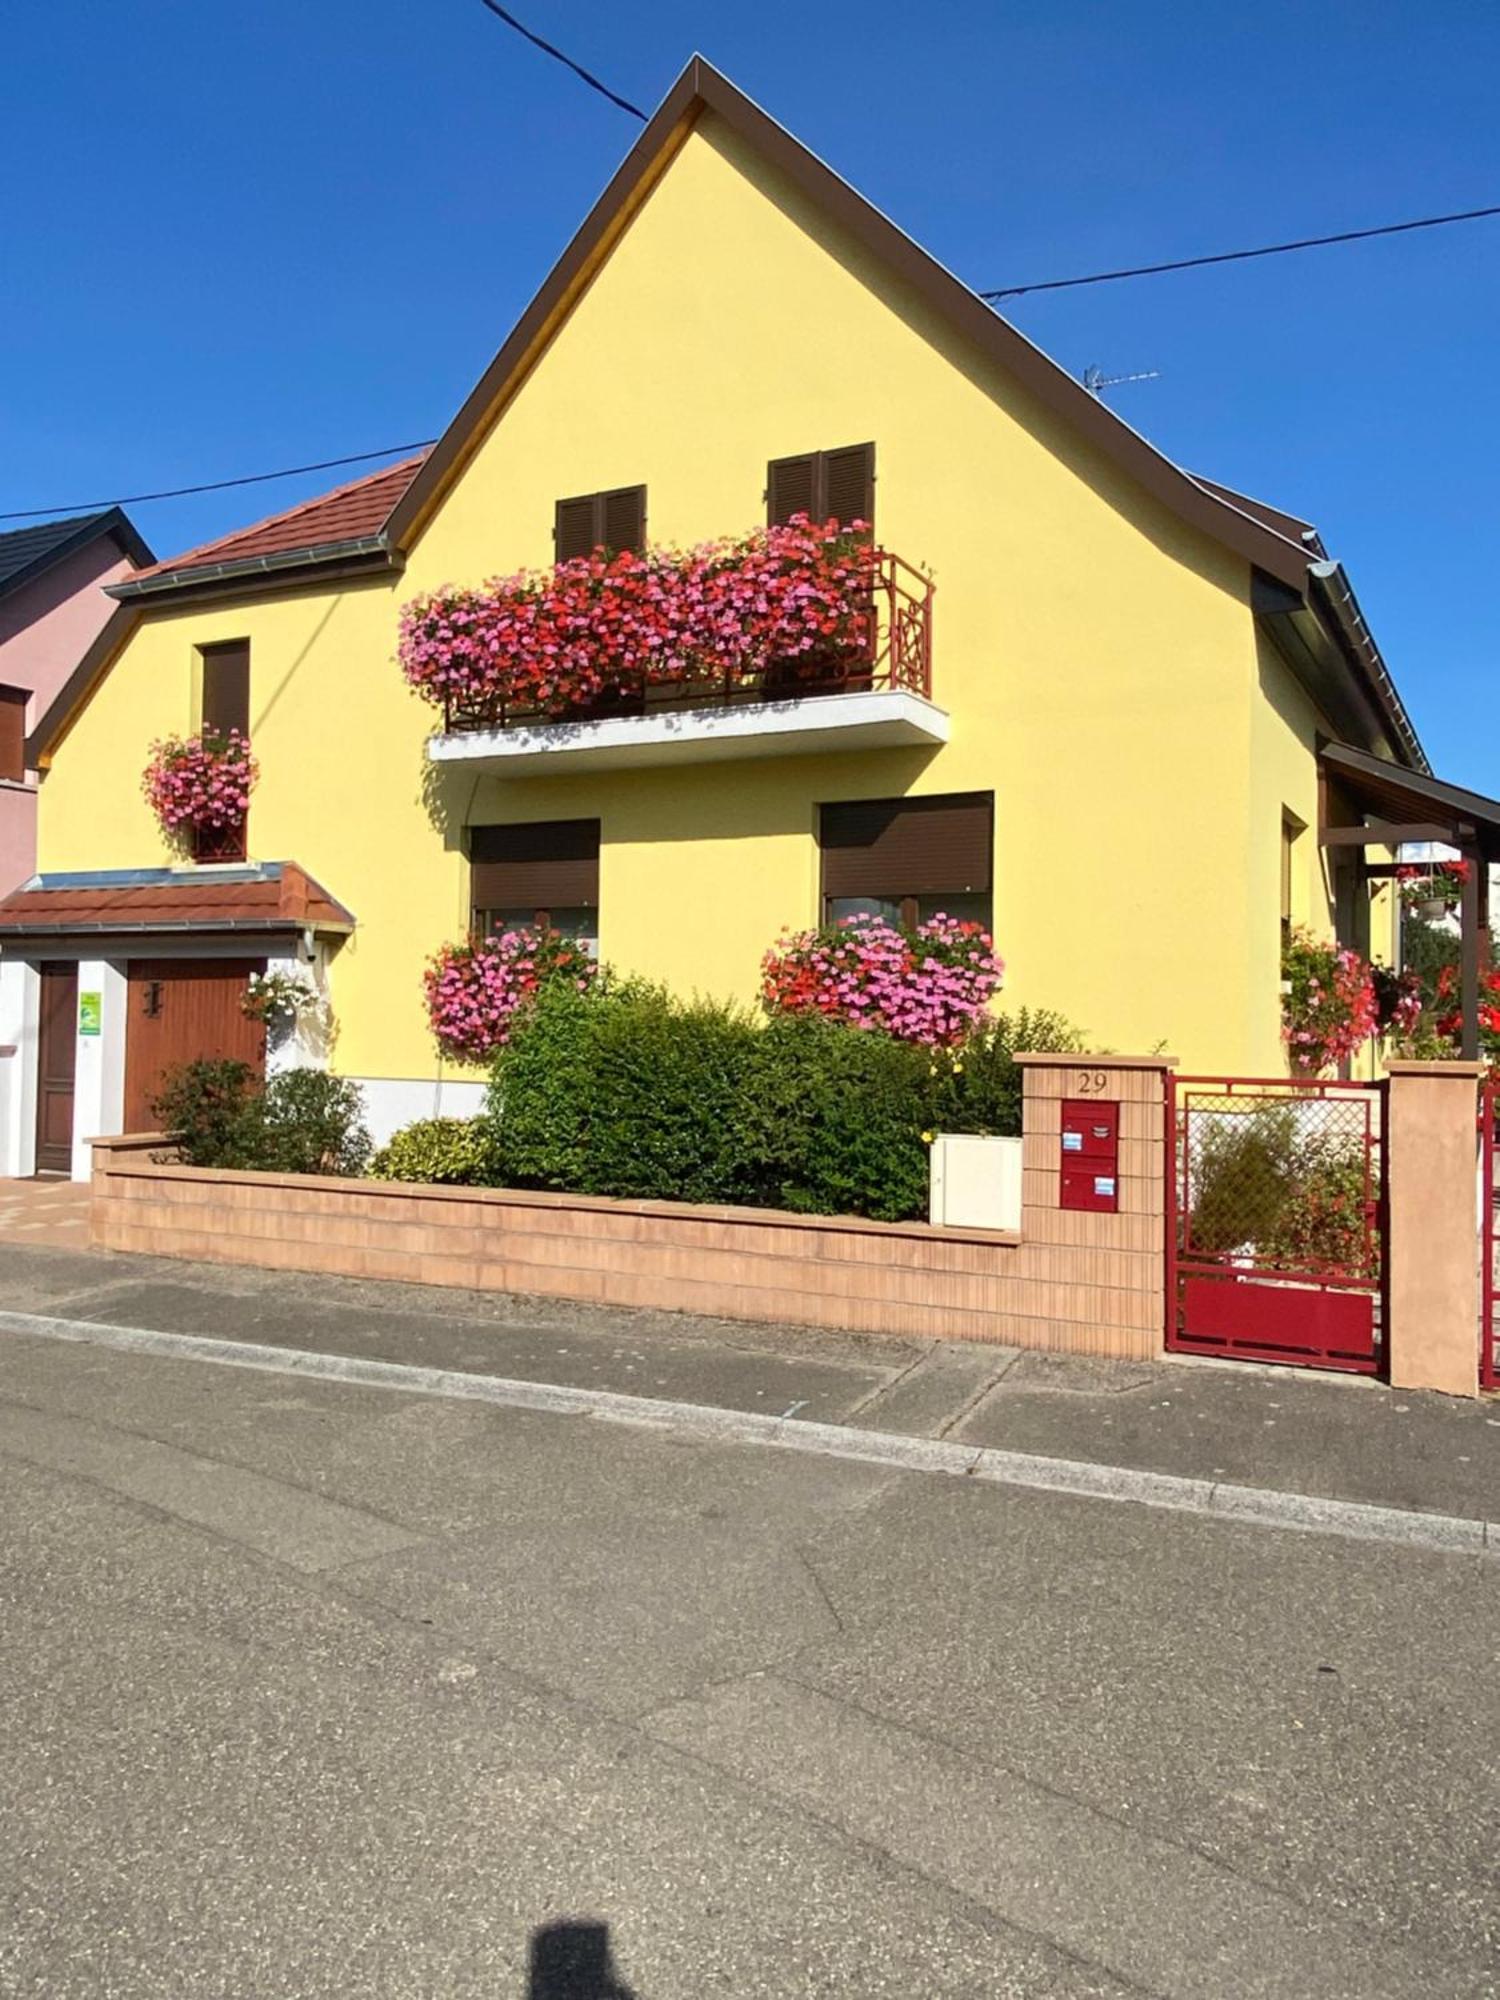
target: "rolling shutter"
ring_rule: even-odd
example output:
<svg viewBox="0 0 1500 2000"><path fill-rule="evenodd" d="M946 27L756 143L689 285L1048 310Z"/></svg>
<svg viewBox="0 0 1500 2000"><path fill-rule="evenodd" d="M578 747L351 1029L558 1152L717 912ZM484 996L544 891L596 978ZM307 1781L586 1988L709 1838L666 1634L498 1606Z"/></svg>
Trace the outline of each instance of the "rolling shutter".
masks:
<svg viewBox="0 0 1500 2000"><path fill-rule="evenodd" d="M554 536L556 561L563 562L591 554L601 546L615 553L627 550L639 553L645 546L646 489L643 485L563 499L556 503Z"/></svg>
<svg viewBox="0 0 1500 2000"><path fill-rule="evenodd" d="M992 887L993 795L989 792L925 798L864 801L826 805L820 808L823 891L825 898L919 896L988 893Z"/></svg>
<svg viewBox="0 0 1500 2000"><path fill-rule="evenodd" d="M25 722L28 698L27 690L11 686L0 686L0 779L21 782L25 774Z"/></svg>
<svg viewBox="0 0 1500 2000"><path fill-rule="evenodd" d="M768 524L783 525L800 511L819 524L831 518L846 526L857 520L873 525L874 443L866 443L831 451L812 453L771 462L768 468L767 490Z"/></svg>
<svg viewBox="0 0 1500 2000"><path fill-rule="evenodd" d="M249 735L250 707L250 648L248 640L202 647L202 724L205 730L224 732L234 729L245 735Z"/></svg>
<svg viewBox="0 0 1500 2000"><path fill-rule="evenodd" d="M600 824L596 819L503 826L476 826L470 830L471 904L474 911L503 910L594 908L598 903Z"/></svg>

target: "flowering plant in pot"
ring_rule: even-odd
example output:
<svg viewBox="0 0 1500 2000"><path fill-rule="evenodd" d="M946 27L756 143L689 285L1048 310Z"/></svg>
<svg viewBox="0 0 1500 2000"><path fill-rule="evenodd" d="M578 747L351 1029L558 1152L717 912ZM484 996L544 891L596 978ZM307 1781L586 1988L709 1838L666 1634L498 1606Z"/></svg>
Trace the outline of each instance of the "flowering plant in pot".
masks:
<svg viewBox="0 0 1500 2000"><path fill-rule="evenodd" d="M552 929L527 926L442 947L430 960L423 977L429 1024L442 1053L457 1063L483 1064L508 1042L515 1018L547 981L568 980L582 992L594 981L598 965L581 946Z"/></svg>
<svg viewBox="0 0 1500 2000"><path fill-rule="evenodd" d="M553 719L585 715L620 696L705 683L729 692L773 674L796 682L845 676L870 658L874 637L873 590L881 558L859 530L798 515L791 522L682 551L660 546L641 553L600 549L547 570L523 571L476 588L444 588L409 602L401 612L399 658L407 683L445 712L491 717L506 710Z"/></svg>
<svg viewBox="0 0 1500 2000"><path fill-rule="evenodd" d="M1457 909L1469 877L1471 863L1460 856L1429 864L1403 864L1397 868L1397 879L1402 906L1428 921L1436 921Z"/></svg>
<svg viewBox="0 0 1500 2000"><path fill-rule="evenodd" d="M1283 948L1283 1035L1292 1072L1300 1076L1317 1076L1347 1060L1377 1031L1378 1017L1376 990L1370 966L1358 953L1318 941L1306 928L1294 928Z"/></svg>
<svg viewBox="0 0 1500 2000"><path fill-rule="evenodd" d="M189 847L197 834L228 834L244 826L258 769L247 737L236 729L221 731L206 729L195 736L154 741L143 779L143 791L165 834L176 846Z"/></svg>
<svg viewBox="0 0 1500 2000"><path fill-rule="evenodd" d="M934 1047L955 1047L969 1035L1002 981L1004 966L983 926L940 914L909 930L872 915L854 916L832 925L783 935L762 959L761 999L767 1013L816 1013L857 1027L884 1031L898 1039Z"/></svg>

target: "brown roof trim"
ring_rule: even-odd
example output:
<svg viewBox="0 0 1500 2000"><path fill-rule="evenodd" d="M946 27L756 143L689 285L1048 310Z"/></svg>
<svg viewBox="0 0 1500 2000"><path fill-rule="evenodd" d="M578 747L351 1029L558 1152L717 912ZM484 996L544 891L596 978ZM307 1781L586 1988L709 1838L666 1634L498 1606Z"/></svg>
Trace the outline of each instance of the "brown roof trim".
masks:
<svg viewBox="0 0 1500 2000"><path fill-rule="evenodd" d="M85 703L142 616L138 606L118 603L27 739L24 752L27 768L42 769L72 718Z"/></svg>
<svg viewBox="0 0 1500 2000"><path fill-rule="evenodd" d="M1452 820L1456 832L1460 824L1474 828L1478 844L1489 859L1500 859L1500 802L1418 771L1403 767L1342 742L1326 742L1318 748L1319 763L1339 781L1342 790L1364 810L1423 820Z"/></svg>
<svg viewBox="0 0 1500 2000"><path fill-rule="evenodd" d="M692 57L514 329L395 507L385 527L393 546L408 547L555 329L594 274L702 111L718 116L920 294L1002 368L1119 464L1158 500L1199 530L1289 584L1300 587L1308 564L1305 551L1269 525L1214 494L1149 444L698 55Z"/></svg>

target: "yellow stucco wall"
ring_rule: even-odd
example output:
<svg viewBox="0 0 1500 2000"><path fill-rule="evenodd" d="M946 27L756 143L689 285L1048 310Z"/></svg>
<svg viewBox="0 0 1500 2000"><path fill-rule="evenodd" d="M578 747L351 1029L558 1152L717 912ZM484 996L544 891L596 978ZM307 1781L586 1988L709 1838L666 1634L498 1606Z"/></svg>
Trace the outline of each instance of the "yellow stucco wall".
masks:
<svg viewBox="0 0 1500 2000"><path fill-rule="evenodd" d="M816 805L841 798L990 789L996 798L995 935L1009 968L1004 1003L1059 1006L1102 1044L1127 1052L1166 1046L1192 1068L1277 1071L1277 855L1283 802L1317 826L1309 715L1291 682L1267 691L1242 562L1180 523L981 358L711 119L689 139L415 545L402 578L152 615L60 746L41 797L41 865L48 870L160 863L166 854L138 788L149 738L191 725L194 648L247 634L252 644L252 733L262 772L250 819L252 853L298 861L354 910L360 926L333 968L339 1067L355 1075L427 1077L437 1066L419 1002L423 958L467 921L466 823L596 816L602 821L601 951L608 960L692 990L752 996L760 954L781 927L817 917ZM874 438L879 541L936 574L934 696L953 715L951 742L939 751L841 754L527 781L423 774L431 712L404 688L394 657L399 602L440 582L468 582L549 559L556 497L645 481L652 540L690 541L760 523L769 458Z"/></svg>

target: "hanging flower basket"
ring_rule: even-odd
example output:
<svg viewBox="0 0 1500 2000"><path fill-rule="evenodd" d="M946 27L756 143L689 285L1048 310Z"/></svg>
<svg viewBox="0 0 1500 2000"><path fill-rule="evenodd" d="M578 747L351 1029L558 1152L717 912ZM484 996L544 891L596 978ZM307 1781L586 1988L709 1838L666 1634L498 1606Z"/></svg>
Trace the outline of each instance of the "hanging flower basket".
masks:
<svg viewBox="0 0 1500 2000"><path fill-rule="evenodd" d="M990 937L979 924L939 915L913 930L901 929L875 915L851 917L839 924L782 936L762 962L762 1000L767 1013L813 1013L931 1047L954 1047L964 1040L1001 984L1004 968Z"/></svg>
<svg viewBox="0 0 1500 2000"><path fill-rule="evenodd" d="M212 845L215 837L235 834L244 826L258 769L247 738L235 729L225 732L209 731L187 738L165 738L154 743L143 779L143 791L169 841L189 849L201 835Z"/></svg>
<svg viewBox="0 0 1500 2000"><path fill-rule="evenodd" d="M1425 922L1440 922L1458 908L1469 876L1470 864L1466 859L1456 858L1431 864L1406 864L1397 869L1397 878L1402 907Z"/></svg>

